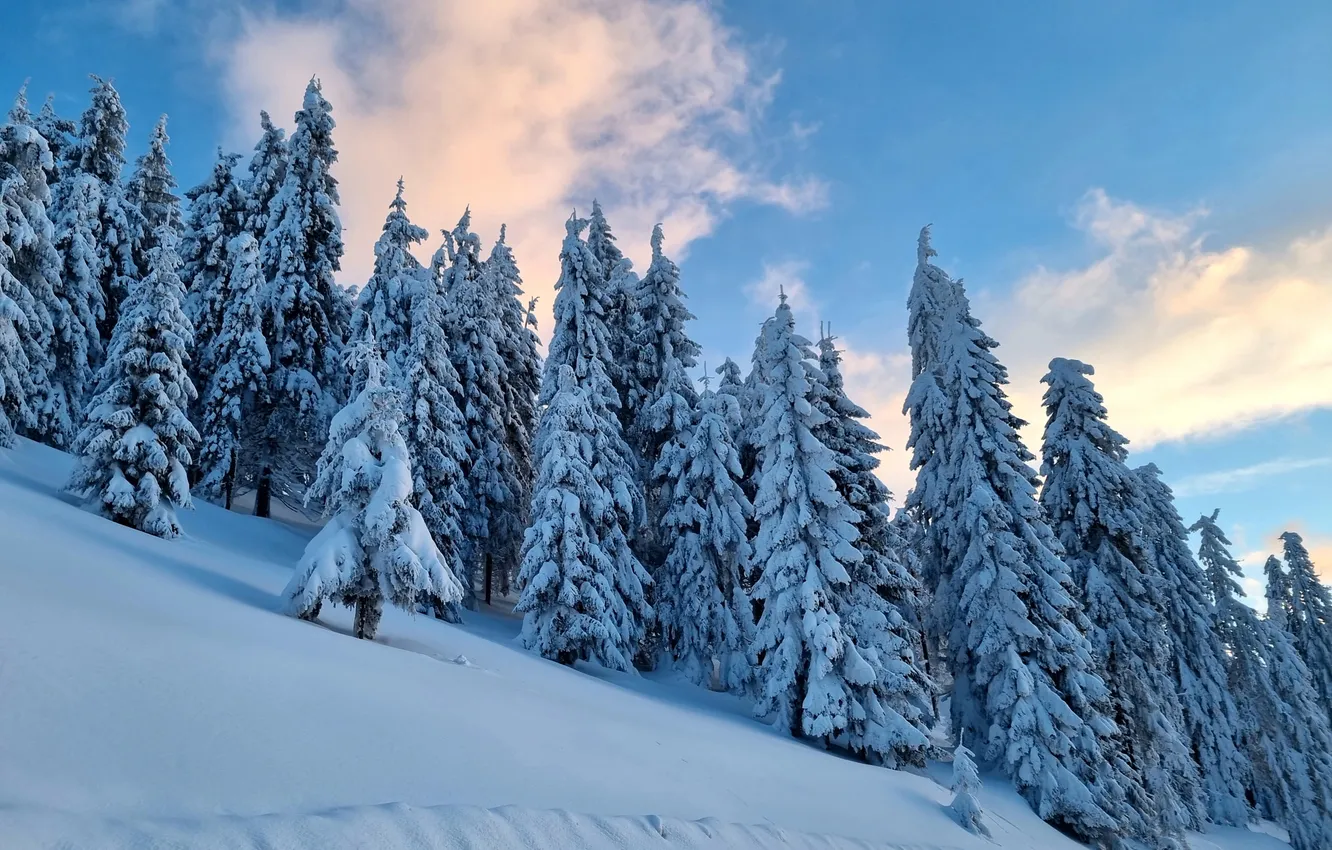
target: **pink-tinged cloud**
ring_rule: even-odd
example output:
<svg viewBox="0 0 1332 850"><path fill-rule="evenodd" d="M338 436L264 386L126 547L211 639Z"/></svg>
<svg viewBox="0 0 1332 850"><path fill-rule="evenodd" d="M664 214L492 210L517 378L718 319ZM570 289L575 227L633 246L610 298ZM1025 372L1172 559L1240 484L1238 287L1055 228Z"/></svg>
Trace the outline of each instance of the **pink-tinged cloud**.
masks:
<svg viewBox="0 0 1332 850"><path fill-rule="evenodd" d="M252 140L260 107L288 120L310 75L317 73L334 108L347 253L343 281L359 285L368 275L374 242L399 175L405 176L410 215L433 231L452 226L469 204L479 233L490 240L505 221L530 290L549 308L563 223L575 205L583 213L599 195L627 254L645 259L652 224L663 221L670 251L679 259L690 241L709 233L730 203L744 199L801 212L825 204L824 186L816 180L774 180L752 167L746 152L778 77L758 73L750 55L704 0L492 0L480 4L455 0L345 0L334 15L294 16L272 11L248 16L222 49L237 142Z"/></svg>

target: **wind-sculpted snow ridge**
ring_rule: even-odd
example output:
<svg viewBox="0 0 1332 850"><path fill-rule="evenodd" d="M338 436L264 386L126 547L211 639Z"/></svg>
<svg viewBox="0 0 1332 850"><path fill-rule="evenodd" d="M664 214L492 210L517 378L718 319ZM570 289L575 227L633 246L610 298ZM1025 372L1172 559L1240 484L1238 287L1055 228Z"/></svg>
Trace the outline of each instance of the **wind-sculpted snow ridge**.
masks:
<svg viewBox="0 0 1332 850"><path fill-rule="evenodd" d="M0 834L16 838L22 847L76 847L85 850L163 850L186 847L198 850L360 850L367 848L378 850L494 850L499 847L538 850L703 850L708 847L741 850L961 850L960 845L876 843L841 837L796 832L771 825L731 824L709 818L691 821L655 816L611 817L507 806L491 809L466 806L413 807L399 802L298 814L274 814L255 817L220 816L196 819L124 820L94 817L75 817L41 810L0 810Z"/></svg>

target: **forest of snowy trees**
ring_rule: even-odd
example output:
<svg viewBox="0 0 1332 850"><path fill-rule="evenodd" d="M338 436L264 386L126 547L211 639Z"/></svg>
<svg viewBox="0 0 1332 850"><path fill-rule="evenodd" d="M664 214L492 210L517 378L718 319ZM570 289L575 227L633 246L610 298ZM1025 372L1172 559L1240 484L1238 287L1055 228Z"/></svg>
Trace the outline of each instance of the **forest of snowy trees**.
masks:
<svg viewBox="0 0 1332 850"><path fill-rule="evenodd" d="M390 197L370 279L354 291L337 282L343 253L332 107L311 79L289 137L263 113L251 158L221 151L203 183L178 195L164 116L131 167L126 154L127 117L113 84L94 76L89 106L76 122L18 96L0 131L0 448L23 436L75 454L70 489L111 520L168 539L181 533L176 513L198 498L269 517L276 501L324 516L283 596L288 614L313 620L327 603L355 609L355 635L372 639L385 604L455 622L497 593L514 599L527 649L566 665L589 661L626 673L668 665L696 684L750 699L758 716L793 735L891 769L954 754L955 813L973 831L986 830L975 794L983 772L1008 779L1043 819L1090 845L1183 848L1184 831L1267 818L1285 825L1297 850L1332 847L1332 601L1297 533L1267 562L1266 616L1240 602L1239 568L1214 512L1188 524L1155 466L1133 467L1087 363L1055 357L1043 379L1046 420L1039 455L1025 445L1005 390L1009 376L960 282L935 265L928 227L920 232L906 328L912 357L909 456L917 481L898 511L876 472L884 446L844 384L836 338L804 339L784 295L759 330L748 375L731 359L702 378L681 276L660 225L650 234L651 262L640 277L622 251L600 204L567 219L546 356L505 229L487 252L464 211L426 264L416 258L431 234L410 220L403 181Z"/></svg>

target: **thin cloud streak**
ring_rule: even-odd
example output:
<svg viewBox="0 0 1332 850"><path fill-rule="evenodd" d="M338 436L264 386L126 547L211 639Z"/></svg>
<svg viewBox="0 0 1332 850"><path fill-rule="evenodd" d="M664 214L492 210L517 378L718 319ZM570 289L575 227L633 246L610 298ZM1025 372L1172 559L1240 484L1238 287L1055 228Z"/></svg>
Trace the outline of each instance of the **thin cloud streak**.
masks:
<svg viewBox="0 0 1332 850"><path fill-rule="evenodd" d="M1243 467L1188 476L1179 480L1172 488L1178 497L1186 497L1241 492L1251 489L1268 478L1302 470L1332 465L1332 457L1311 458L1284 458L1259 463Z"/></svg>

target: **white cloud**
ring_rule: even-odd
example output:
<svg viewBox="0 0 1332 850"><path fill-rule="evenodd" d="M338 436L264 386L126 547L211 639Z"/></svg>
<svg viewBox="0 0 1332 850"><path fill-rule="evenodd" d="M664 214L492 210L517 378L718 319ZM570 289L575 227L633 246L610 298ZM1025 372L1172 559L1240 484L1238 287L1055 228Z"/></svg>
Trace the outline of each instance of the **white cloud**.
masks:
<svg viewBox="0 0 1332 850"><path fill-rule="evenodd" d="M690 241L710 232L731 202L749 200L801 212L827 203L824 185L815 179L774 180L750 163L755 129L778 78L758 71L750 54L704 0L496 0L479 4L455 0L342 0L336 13L300 16L267 10L246 17L221 49L238 144L252 142L258 109L267 107L278 121L290 114L311 74L318 74L334 107L347 255L343 280L357 284L369 273L371 249L398 176L405 176L411 215L432 230L452 225L469 203L482 236L490 239L506 221L529 287L549 309L564 218L599 195L626 252L643 258L652 224L663 221L669 249L679 259Z"/></svg>
<svg viewBox="0 0 1332 850"><path fill-rule="evenodd" d="M764 263L762 276L747 284L744 289L752 304L766 314L770 314L776 307L783 293L793 312L799 315L811 313L815 310L804 275L810 266L807 262L799 260L786 260L775 263Z"/></svg>
<svg viewBox="0 0 1332 850"><path fill-rule="evenodd" d="M1179 479L1172 488L1177 496L1185 497L1240 492L1251 488L1274 476L1306 469L1332 465L1332 456L1311 458L1285 458L1267 461L1243 467L1193 475Z"/></svg>
<svg viewBox="0 0 1332 850"><path fill-rule="evenodd" d="M1040 377L1053 356L1075 357L1095 365L1097 388L1105 395L1113 424L1140 448L1165 441L1232 432L1307 409L1332 405L1332 336L1325 325L1332 312L1332 227L1266 249L1239 244L1217 249L1207 247L1197 229L1204 211L1166 217L1094 190L1084 198L1075 221L1100 249L1100 256L1085 267L1058 271L1041 268L1022 280L1009 298L981 305L978 311L989 332L1003 343L1000 354L1012 372L1014 404L1024 417L1039 422Z"/></svg>

